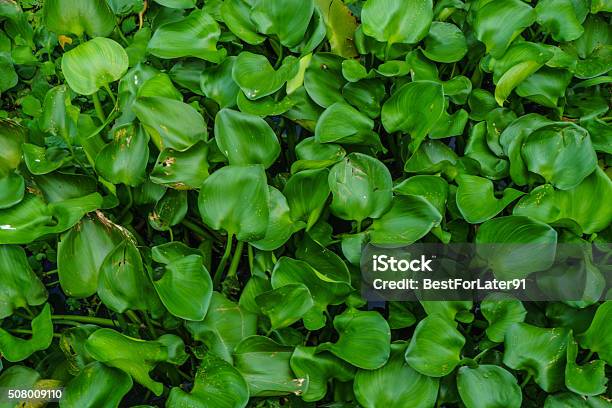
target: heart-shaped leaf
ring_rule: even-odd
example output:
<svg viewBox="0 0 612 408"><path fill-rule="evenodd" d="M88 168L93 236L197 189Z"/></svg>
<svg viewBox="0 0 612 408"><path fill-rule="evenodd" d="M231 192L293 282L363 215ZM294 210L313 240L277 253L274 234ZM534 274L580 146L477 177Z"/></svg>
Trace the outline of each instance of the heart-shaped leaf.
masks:
<svg viewBox="0 0 612 408"><path fill-rule="evenodd" d="M231 236L235 235L241 241L257 240L264 237L268 226L269 212L268 208L269 194L264 168L260 165L250 165L248 166L226 166L216 171L206 179L200 191L198 202L200 213L205 223L215 230L223 229Z"/></svg>
<svg viewBox="0 0 612 408"><path fill-rule="evenodd" d="M211 15L202 10L196 10L182 20L169 22L160 26L154 33L148 44L148 51L152 54L158 57L167 59L185 57L189 56L198 58L217 63L224 58L226 53L224 49L217 50L217 42L221 32L218 24Z"/></svg>
<svg viewBox="0 0 612 408"><path fill-rule="evenodd" d="M424 40L423 54L432 61L447 63L451 63L461 60L468 51L467 44L465 37L461 30L452 23L437 22L432 23L428 33Z"/></svg>
<svg viewBox="0 0 612 408"><path fill-rule="evenodd" d="M405 353L406 362L415 370L424 375L431 377L442 377L452 372L459 363L461 358L460 354L466 340L456 327L456 323L448 320L448 319L437 314L433 314L420 321L416 328L409 345Z"/></svg>
<svg viewBox="0 0 612 408"><path fill-rule="evenodd" d="M383 106L381 119L386 130L390 133L400 131L410 134L412 139L411 148L414 152L434 126L443 113L445 105L443 87L438 83L431 81L415 81L404 85L393 93Z"/></svg>
<svg viewBox="0 0 612 408"><path fill-rule="evenodd" d="M308 378L308 387L302 395L302 399L307 402L318 401L324 397L327 391L329 380L336 379L339 381L350 381L354 376L355 368L349 364L328 352L317 352L317 347L297 346L291 356L290 363L292 371L298 376L302 378Z"/></svg>
<svg viewBox="0 0 612 408"><path fill-rule="evenodd" d="M524 322L527 312L521 301L509 295L501 293L494 293L489 295L480 304L481 312L489 324L486 330L487 337L492 341L497 342L503 342L507 329L514 323L519 323Z"/></svg>
<svg viewBox="0 0 612 408"><path fill-rule="evenodd" d="M597 158L587 131L577 125L564 123L542 127L530 134L525 140L521 152L529 171L539 174L548 182L562 190L572 189L582 182L586 177L594 171L597 165Z"/></svg>
<svg viewBox="0 0 612 408"><path fill-rule="evenodd" d="M390 343L391 333L387 321L376 311L360 311L353 309L349 309L334 318L334 327L339 334L339 339L334 343L324 343L318 346L318 350L328 350L338 357L357 367L369 370L380 368L386 363L390 355Z"/></svg>
<svg viewBox="0 0 612 408"><path fill-rule="evenodd" d="M5 360L11 362L18 362L24 360L37 351L46 349L50 346L53 339L53 324L51 318L51 310L50 305L46 303L39 315L32 319L31 324L31 338L27 339L19 338L0 328L0 352Z"/></svg>
<svg viewBox="0 0 612 408"><path fill-rule="evenodd" d="M121 78L126 72L128 68L128 57L125 51L121 45L110 39L101 37L97 37L84 43L65 53L62 59L62 70L67 82L71 89L80 94L85 95L89 95L93 94L101 88Z"/></svg>
<svg viewBox="0 0 612 408"><path fill-rule="evenodd" d="M102 408L114 408L118 407L124 397L133 386L132 378L121 370L107 366L99 362L93 362L85 367L78 375L71 380L66 387L62 399L61 406L67 408L74 408L88 406L94 406Z"/></svg>
<svg viewBox="0 0 612 408"><path fill-rule="evenodd" d="M248 384L250 397L285 395L291 393L301 394L308 386L308 378L296 378L290 367L290 359L293 351L292 347L283 346L264 336L250 336L241 341L236 347L233 355L234 365L242 375Z"/></svg>
<svg viewBox="0 0 612 408"><path fill-rule="evenodd" d="M280 2L273 0L254 0L250 18L255 24L259 32L266 34L271 34L276 35L281 43L285 46L290 48L296 46L301 42L308 27L312 15L314 11L314 0L287 0Z"/></svg>
<svg viewBox="0 0 612 408"><path fill-rule="evenodd" d="M186 327L191 333L195 340L202 341L211 353L223 359L228 362L233 363L232 354L235 347L242 339L256 334L257 324L257 316L247 311L237 304L227 299L219 293L213 292L209 307L205 319L201 322L186 322Z"/></svg>
<svg viewBox="0 0 612 408"><path fill-rule="evenodd" d="M508 205L519 197L525 193L511 188L504 189L501 198L496 198L494 191L494 185L490 180L476 176L464 174L457 177L457 182L459 186L457 189L456 198L457 206L466 221L470 223L481 223L493 217L501 212Z"/></svg>
<svg viewBox="0 0 612 408"><path fill-rule="evenodd" d="M329 175L329 186L333 197L330 207L332 212L341 219L354 220L359 223L366 218L379 218L389 207L392 200L392 181L390 173L383 163L370 156L359 153L353 153L331 168Z"/></svg>
<svg viewBox="0 0 612 408"><path fill-rule="evenodd" d="M590 349L592 351L598 353L599 357L609 364L612 364L612 335L607 328L607 324L612 314L612 302L608 301L603 303L599 306L591 324L586 332L578 338L580 345L584 348Z"/></svg>
<svg viewBox="0 0 612 408"><path fill-rule="evenodd" d="M576 360L578 352L578 346L572 335L568 336L567 353L567 364L565 368L565 384L568 389L576 394L592 396L601 394L605 392L607 380L605 373L605 369L606 363L602 360L596 360L590 361L584 364L578 364Z"/></svg>
<svg viewBox="0 0 612 408"><path fill-rule="evenodd" d="M439 384L438 379L426 376L421 374L405 362L404 355L407 343L392 343L390 358L384 366L375 370L358 370L355 376L353 389L358 402L363 406L380 408L384 407L397 408L408 406L416 408L422 408L431 407L435 402L437 397Z"/></svg>
<svg viewBox="0 0 612 408"><path fill-rule="evenodd" d="M166 334L153 341L145 341L129 337L111 329L99 329L88 337L86 348L93 358L107 366L114 367L128 374L137 382L150 390L157 396L161 395L163 388L163 384L153 380L148 373L160 362L165 362L176 365L182 365L188 357L185 352L183 340L176 335Z"/></svg>
<svg viewBox="0 0 612 408"><path fill-rule="evenodd" d="M115 17L106 1L102 0L94 0L85 2L78 0L50 0L45 1L43 10L45 23L48 29L58 34L72 34L80 38L85 33L91 37L105 37L111 33L115 27Z"/></svg>
<svg viewBox="0 0 612 408"><path fill-rule="evenodd" d="M249 398L249 392L247 383L237 369L225 361L210 354L206 354L197 371L194 385L189 394L178 387L172 387L166 405L169 408L175 407L176 408L190 406L194 406L206 408L242 408L247 405Z"/></svg>
<svg viewBox="0 0 612 408"><path fill-rule="evenodd" d="M78 298L91 296L97 291L100 268L104 260L120 241L122 237L121 230L113 224L104 218L94 217L85 217L67 232L61 236L58 246L58 270L59 280L63 291L70 296Z"/></svg>
<svg viewBox="0 0 612 408"><path fill-rule="evenodd" d="M183 244L173 242L157 246L152 249L152 259L156 262L164 265L162 275L158 277L159 271L155 270L152 275L152 283L164 306L174 315L185 320L200 321L204 319L210 303L213 286L211 277L203 263L202 256L192 253L188 247Z"/></svg>
<svg viewBox="0 0 612 408"><path fill-rule="evenodd" d="M564 384L564 373L566 358L566 351L569 332L566 328L556 328L546 329L537 327L524 323L515 323L507 329L505 337L505 349L503 363L514 370L525 370L534 377L535 382L544 390L548 392L553 392L562 388Z"/></svg>
<svg viewBox="0 0 612 408"><path fill-rule="evenodd" d="M379 41L386 42L390 45L396 43L403 43L412 44L416 43L426 36L433 18L432 0L417 0L407 4L399 0L368 0L364 5L361 16L363 29L365 34L374 38Z"/></svg>
<svg viewBox="0 0 612 408"><path fill-rule="evenodd" d="M515 377L505 369L501 367L493 365L480 365L474 368L465 366L460 368L457 375L457 388L463 402L467 408L485 408L497 406L511 408L520 408L522 400L522 393Z"/></svg>
<svg viewBox="0 0 612 408"><path fill-rule="evenodd" d="M166 149L160 152L150 176L150 180L155 183L167 186L179 190L199 188L203 182L209 175L208 170L209 166L208 162L209 148L205 141L201 141L184 151L179 151L172 149Z"/></svg>
<svg viewBox="0 0 612 408"><path fill-rule="evenodd" d="M220 150L228 159L230 165L239 165L260 164L267 168L271 166L280 154L280 145L277 136L268 124L264 120L257 116L228 109L222 109L217 114L215 121L215 140Z"/></svg>
<svg viewBox="0 0 612 408"><path fill-rule="evenodd" d="M113 130L113 139L110 143L103 147L97 156L95 165L96 169L101 176L112 183L117 184L122 183L129 186L136 186L140 184L144 181L146 168L149 156L149 152L148 143L149 139L141 126L135 126L130 124L118 127Z"/></svg>
<svg viewBox="0 0 612 408"><path fill-rule="evenodd" d="M477 251L480 256L487 260L489 266L498 278L506 280L525 277L534 272L548 269L553 264L556 250L557 232L546 224L523 216L506 216L492 219L482 224L476 236L476 244L494 244L480 246Z"/></svg>

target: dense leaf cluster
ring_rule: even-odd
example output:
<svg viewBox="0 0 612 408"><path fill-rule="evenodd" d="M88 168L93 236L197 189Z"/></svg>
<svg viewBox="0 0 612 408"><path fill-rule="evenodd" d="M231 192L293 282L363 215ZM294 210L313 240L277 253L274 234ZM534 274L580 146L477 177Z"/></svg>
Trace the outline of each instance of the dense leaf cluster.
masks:
<svg viewBox="0 0 612 408"><path fill-rule="evenodd" d="M609 243L612 238L611 126L609 112L612 59L611 0L251 0L0 0L0 389L65 388L60 407L246 407L311 406L519 408L610 407L608 379L612 362L612 302L600 302L606 291L606 274L583 256L584 296L572 302L525 303L507 296L492 296L477 305L471 301L369 304L360 296L360 254L366 243L402 245L418 241L450 243ZM515 255L512 273L526 275L555 254L527 251ZM17 406L0 395L0 408Z"/></svg>

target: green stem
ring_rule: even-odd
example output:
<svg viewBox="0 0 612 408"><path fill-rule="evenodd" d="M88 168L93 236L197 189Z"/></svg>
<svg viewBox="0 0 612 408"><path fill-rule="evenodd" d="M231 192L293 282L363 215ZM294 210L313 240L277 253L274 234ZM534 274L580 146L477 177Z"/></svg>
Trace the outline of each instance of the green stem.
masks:
<svg viewBox="0 0 612 408"><path fill-rule="evenodd" d="M113 103L114 106L117 102L116 98L113 93L108 84L105 84L104 87L107 92Z"/></svg>
<svg viewBox="0 0 612 408"><path fill-rule="evenodd" d="M250 244L248 247L248 255L249 269L251 274L253 273L254 261L254 257L253 248Z"/></svg>
<svg viewBox="0 0 612 408"><path fill-rule="evenodd" d="M362 224L362 220L357 220L356 223L356 233L360 233L361 232Z"/></svg>
<svg viewBox="0 0 612 408"><path fill-rule="evenodd" d="M228 269L227 277L234 276L236 275L237 269L241 259L244 242L242 241L238 241L236 248L233 255L229 270Z"/></svg>
<svg viewBox="0 0 612 408"><path fill-rule="evenodd" d="M52 320L63 320L84 323L89 323L99 325L109 326L114 327L118 326L117 322L110 319L95 317L91 316L69 315L51 315Z"/></svg>
<svg viewBox="0 0 612 408"><path fill-rule="evenodd" d="M197 235L203 238L210 240L214 237L198 225L191 221L186 218L181 222L182 225L193 232Z"/></svg>
<svg viewBox="0 0 612 408"><path fill-rule="evenodd" d="M532 374L530 373L526 375L526 376L520 385L520 387L521 389L525 387L528 384L532 377Z"/></svg>
<svg viewBox="0 0 612 408"><path fill-rule="evenodd" d="M102 108L99 98L98 94L97 92L92 95L93 102L97 117L100 119L100 120L103 124L106 120L106 117Z"/></svg>
<svg viewBox="0 0 612 408"><path fill-rule="evenodd" d="M56 269L48 271L42 273L43 276L48 276L53 274L57 274L58 272L58 270Z"/></svg>
<svg viewBox="0 0 612 408"><path fill-rule="evenodd" d="M153 339L157 339L157 333L153 325L151 320L146 312L143 312L144 320L147 327Z"/></svg>
<svg viewBox="0 0 612 408"><path fill-rule="evenodd" d="M8 329L9 332L17 334L28 334L32 335L33 333L33 331L32 330L24 329ZM61 334L57 333L54 333L53 336L55 338L61 338Z"/></svg>
<svg viewBox="0 0 612 408"><path fill-rule="evenodd" d="M134 311L130 310L127 310L125 314L132 322L136 324L141 325L143 324L139 317L138 317Z"/></svg>
<svg viewBox="0 0 612 408"><path fill-rule="evenodd" d="M589 361L593 356L595 351L589 350L589 352L582 361L581 365Z"/></svg>
<svg viewBox="0 0 612 408"><path fill-rule="evenodd" d="M233 234L228 234L225 250L219 263L214 276L213 282L215 287L218 287L221 282L222 274L224 270L231 252L232 246Z"/></svg>

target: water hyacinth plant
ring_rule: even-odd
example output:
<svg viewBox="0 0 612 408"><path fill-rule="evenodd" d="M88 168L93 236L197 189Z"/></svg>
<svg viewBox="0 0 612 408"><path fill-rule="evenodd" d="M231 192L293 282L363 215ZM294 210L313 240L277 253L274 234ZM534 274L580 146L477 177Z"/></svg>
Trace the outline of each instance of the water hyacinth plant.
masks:
<svg viewBox="0 0 612 408"><path fill-rule="evenodd" d="M119 407L217 408L328 407L604 408L612 406L608 379L612 365L612 302L605 282L612 270L594 266L585 251L584 294L570 301L528 302L500 294L474 301L368 302L361 293L360 259L365 244L408 245L417 242L453 243L588 244L609 252L612 238L612 128L610 112L612 53L611 0L0 0L0 407L114 408ZM496 254L497 266L527 276L547 255L534 250L520 254L520 271L505 254ZM61 389L61 398L21 405L18 390Z"/></svg>

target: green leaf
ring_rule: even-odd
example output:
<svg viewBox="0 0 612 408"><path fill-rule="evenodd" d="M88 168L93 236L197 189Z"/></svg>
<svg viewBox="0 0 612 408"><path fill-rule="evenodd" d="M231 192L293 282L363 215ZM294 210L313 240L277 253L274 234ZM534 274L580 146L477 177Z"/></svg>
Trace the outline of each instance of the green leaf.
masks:
<svg viewBox="0 0 612 408"><path fill-rule="evenodd" d="M277 36L281 44L290 48L299 44L302 40L314 11L314 0L287 0L280 2L273 0L256 0L252 2L253 6L250 17L260 33Z"/></svg>
<svg viewBox="0 0 612 408"><path fill-rule="evenodd" d="M319 143L327 143L332 142L348 144L364 144L375 145L380 144L378 137L373 131L374 122L368 117L351 106L346 103L340 102L336 102L327 108L320 117L315 128L315 140Z"/></svg>
<svg viewBox="0 0 612 408"><path fill-rule="evenodd" d="M316 142L313 136L304 139L296 145L295 152L297 159L291 166L291 173L294 174L302 170L325 168L330 166L338 162L346 155L346 151L340 145L329 143L324 144Z"/></svg>
<svg viewBox="0 0 612 408"><path fill-rule="evenodd" d="M14 173L9 173L8 175L0 179L0 209L10 208L22 201L25 191L25 180L21 175Z"/></svg>
<svg viewBox="0 0 612 408"><path fill-rule="evenodd" d="M575 221L584 233L590 234L602 230L608 226L612 220L612 209L605 205L612 197L612 183L607 175L599 167L594 172L575 187L569 190L556 190L553 186L548 184L537 187L518 202L513 210L513 214L527 216L545 223L563 225L569 220ZM585 200L585 197L602 197L597 200Z"/></svg>
<svg viewBox="0 0 612 408"><path fill-rule="evenodd" d="M392 201L392 205L390 210L374 221L368 230L373 244L390 245L408 245L416 241L424 236L433 228L439 225L442 220L442 216L438 210L427 200L421 196L411 195L395 196Z"/></svg>
<svg viewBox="0 0 612 408"><path fill-rule="evenodd" d="M347 220L354 220L359 223L366 218L378 218L389 208L393 197L392 190L392 181L390 173L383 163L372 157L359 153L352 153L340 162L333 166L329 174L329 186L333 197L330 207L333 214L340 218Z"/></svg>
<svg viewBox="0 0 612 408"><path fill-rule="evenodd" d="M53 148L46 149L43 147L27 143L22 144L24 160L28 169L32 174L37 175L48 174L58 169L71 160L64 149Z"/></svg>
<svg viewBox="0 0 612 408"><path fill-rule="evenodd" d="M524 322L527 312L521 301L509 295L501 293L494 293L488 295L481 303L480 308L483 315L489 324L486 330L487 337L492 341L500 343L504 341L505 334L510 326L515 323L519 323Z"/></svg>
<svg viewBox="0 0 612 408"><path fill-rule="evenodd" d="M584 31L584 29L581 24L586 14L580 19L577 13L575 2L571 0L545 0L537 3L535 10L537 14L537 21L547 32L551 34L553 39L560 42L572 41L580 37Z"/></svg>
<svg viewBox="0 0 612 408"><path fill-rule="evenodd" d="M0 177L6 176L18 167L22 160L22 145L24 144L26 137L26 129L18 123L12 120L4 119L0 119Z"/></svg>
<svg viewBox="0 0 612 408"><path fill-rule="evenodd" d="M504 102L508 97L514 88L516 87L542 67L542 64L536 61L527 61L516 64L506 71L496 84L495 91L495 98L499 106L503 106Z"/></svg>
<svg viewBox="0 0 612 408"><path fill-rule="evenodd" d="M153 0L157 3L165 7L176 9L187 9L194 8L195 6L196 1L194 0Z"/></svg>
<svg viewBox="0 0 612 408"><path fill-rule="evenodd" d="M128 68L128 57L124 49L116 42L110 39L101 37L97 37L80 45L64 54L61 65L63 73L70 88L79 94L86 95L92 95L101 88L121 78L126 72Z"/></svg>
<svg viewBox="0 0 612 408"><path fill-rule="evenodd" d="M231 32L239 38L247 43L254 45L259 44L265 41L265 36L258 34L256 24L250 19L251 5L252 2L245 0L228 0L223 2L221 9L223 20Z"/></svg>
<svg viewBox="0 0 612 408"><path fill-rule="evenodd" d="M291 218L290 208L286 198L282 193L273 187L269 185L269 199L268 203L269 215L268 224L265 235L262 239L250 242L253 247L266 251L271 251L277 249L286 243L293 233L301 229L306 225L302 222L294 222Z"/></svg>
<svg viewBox="0 0 612 408"><path fill-rule="evenodd" d="M207 140L207 129L205 121L199 112L191 106L181 101L158 96L140 97L135 101L132 109L159 150L170 148L180 151L184 151L202 140Z"/></svg>
<svg viewBox="0 0 612 408"><path fill-rule="evenodd" d="M466 341L462 334L456 329L456 323L448 320L448 319L437 314L432 314L419 322L415 330L409 345L405 353L406 362L415 370L424 375L431 377L442 377L452 372L459 363L461 358L460 353Z"/></svg>
<svg viewBox="0 0 612 408"><path fill-rule="evenodd" d="M39 305L45 302L47 298L47 292L45 287L32 270L29 264L24 250L18 246L0 245L0 275L4 276L0 285L0 320L11 316L16 309Z"/></svg>
<svg viewBox="0 0 612 408"><path fill-rule="evenodd" d="M339 381L350 381L354 376L355 368L349 364L328 352L317 352L317 347L297 346L291 356L290 363L292 371L300 378L308 378L308 386L301 396L303 400L309 402L318 401L324 398L328 389L328 383L331 379L335 379Z"/></svg>
<svg viewBox="0 0 612 408"><path fill-rule="evenodd" d="M115 368L109 367L99 362L93 362L85 367L80 373L69 382L64 391L61 403L62 408L75 408L89 406L94 406L102 408L114 408L118 407L124 397L133 386L132 378L127 374L122 371Z"/></svg>
<svg viewBox="0 0 612 408"><path fill-rule="evenodd" d="M272 287L276 289L288 285L300 283L305 285L313 296L314 305L304 317L304 325L310 330L317 330L321 328L325 325L325 314L328 305L341 303L351 290L350 284L345 280L340 277L326 274L324 270L318 270L306 262L285 257L281 257L275 265L272 274L271 281ZM335 268L333 272L338 272Z"/></svg>
<svg viewBox="0 0 612 408"><path fill-rule="evenodd" d="M521 96L547 107L552 108L556 107L560 98L565 97L566 89L570 82L572 77L572 73L566 70L561 70L547 67L543 67L523 81L516 89L516 93Z"/></svg>
<svg viewBox="0 0 612 408"><path fill-rule="evenodd" d="M423 140L432 129L443 113L445 105L443 88L440 84L432 81L415 81L407 84L395 91L382 107L382 123L388 133L399 131L409 133L412 139L410 146L412 151L416 151Z"/></svg>
<svg viewBox="0 0 612 408"><path fill-rule="evenodd" d="M235 62L237 58L232 56L225 59L219 64L206 69L201 73L200 80L200 87L204 94L218 103L221 108L226 108L235 106L238 93L240 89L234 80L232 74ZM231 3L226 1L224 5Z"/></svg>
<svg viewBox="0 0 612 408"><path fill-rule="evenodd" d="M486 44L486 51L496 58L498 58L502 56L512 41L527 27L533 24L536 20L536 11L527 4L519 0L493 0L486 2L482 2L480 7L476 10L474 22L474 28L477 39Z"/></svg>
<svg viewBox="0 0 612 408"><path fill-rule="evenodd" d="M166 405L169 408L178 408L192 406L206 408L242 408L247 405L249 398L249 392L247 383L237 369L225 361L210 354L206 354L201 363L196 373L194 385L189 394L178 387L173 387L170 392Z"/></svg>
<svg viewBox="0 0 612 408"><path fill-rule="evenodd" d="M291 176L287 182L283 191L283 194L287 199L290 210L291 218L295 221L301 221L306 223L306 229L309 230L318 220L330 193L328 182L329 171L326 169L318 170L305 170Z"/></svg>
<svg viewBox="0 0 612 408"><path fill-rule="evenodd" d="M566 350L569 331L564 328L554 328L546 329L537 327L524 323L515 323L508 328L505 338L504 364L515 370L525 370L534 377L535 382L545 391L554 392L562 388L564 384L564 372L566 360Z"/></svg>
<svg viewBox="0 0 612 408"><path fill-rule="evenodd" d="M407 364L404 358L404 353L408 343L391 343L391 354L387 363L381 368L374 370L358 370L355 377L353 388L357 401L363 406L379 408L399 408L409 406L413 408L426 408L434 405L437 397L439 384L438 379L422 375Z"/></svg>
<svg viewBox="0 0 612 408"><path fill-rule="evenodd" d="M245 51L240 53L234 62L232 70L232 77L234 81L240 88L248 99L255 100L273 94L284 86L283 85L297 73L298 65L298 59L292 56L285 58L282 64L276 71L265 56Z"/></svg>
<svg viewBox="0 0 612 408"><path fill-rule="evenodd" d="M521 186L526 185L533 175L529 174L524 160L521 154L521 150L524 141L532 132L553 122L544 117L537 114L527 114L515 120L506 127L500 136L499 141L503 148L505 154L509 159L510 164L509 171L510 176L515 183Z"/></svg>
<svg viewBox="0 0 612 408"><path fill-rule="evenodd" d="M67 232L61 236L58 246L58 274L61 287L66 294L72 297L87 297L93 295L98 287L98 280L100 268L104 260L120 241L122 237L120 228L104 218L98 217L85 217Z"/></svg>
<svg viewBox="0 0 612 408"><path fill-rule="evenodd" d="M464 174L456 178L458 185L456 196L456 200L457 206L466 221L473 224L480 223L492 218L498 214L513 201L525 193L511 188L504 189L501 198L496 198L493 184L490 180L476 176Z"/></svg>
<svg viewBox="0 0 612 408"><path fill-rule="evenodd" d="M354 309L349 309L335 317L333 322L335 330L339 333L339 339L334 343L323 343L318 346L318 350L328 350L336 356L359 368L370 370L382 367L390 357L390 345L391 333L387 321L376 311L361 311Z"/></svg>
<svg viewBox="0 0 612 408"><path fill-rule="evenodd" d="M267 168L275 162L280 153L280 145L277 137L273 130L264 120L257 116L228 109L221 109L217 114L215 121L215 139L220 151L227 157L230 165L239 165L260 164Z"/></svg>
<svg viewBox="0 0 612 408"><path fill-rule="evenodd" d="M182 151L177 151L173 149L166 149L160 152L150 176L150 180L155 183L167 186L179 190L199 188L208 176L209 163L208 165L209 148L205 141L201 141L186 150Z"/></svg>
<svg viewBox="0 0 612 408"><path fill-rule="evenodd" d="M606 301L599 306L591 324L585 333L581 335L578 339L581 346L597 353L600 358L604 360L608 364L612 364L612 334L607 326L611 315L612 315L612 301Z"/></svg>
<svg viewBox="0 0 612 408"><path fill-rule="evenodd" d="M4 92L16 86L19 82L19 78L16 71L14 67L12 58L8 55L4 53L0 53L0 73L2 74L0 78L0 92Z"/></svg>
<svg viewBox="0 0 612 408"><path fill-rule="evenodd" d="M538 129L526 137L521 152L529 171L539 174L556 187L562 190L568 190L575 187L597 168L597 157L592 145L588 132L583 128L571 123L564 123L545 126Z"/></svg>
<svg viewBox="0 0 612 408"><path fill-rule="evenodd" d="M560 393L555 395L549 395L545 401L544 408L606 408L609 406L609 402L603 396L599 397L586 398L572 393Z"/></svg>
<svg viewBox="0 0 612 408"><path fill-rule="evenodd" d="M153 341L146 341L129 337L114 330L104 328L92 333L86 343L86 348L93 358L107 366L117 368L128 374L137 382L152 391L155 395L160 396L163 390L163 384L153 380L148 373L160 362L165 362L176 365L182 365L188 357L185 352L183 340L174 334L166 334Z"/></svg>
<svg viewBox="0 0 612 408"><path fill-rule="evenodd" d="M14 365L4 369L0 375L0 387L11 389L33 389L39 380L41 375L34 369L21 365ZM3 402L0 407L5 408L13 408L18 405L16 401L11 401L9 402Z"/></svg>
<svg viewBox="0 0 612 408"><path fill-rule="evenodd" d="M219 293L213 292L210 304L205 319L201 322L196 322L188 321L185 325L195 340L203 342L211 353L230 363L233 361L232 356L233 351L236 346L242 339L256 334L257 322L257 316L249 312L235 303L227 299Z"/></svg>
<svg viewBox="0 0 612 408"><path fill-rule="evenodd" d="M283 286L260 294L255 299L262 313L270 319L272 329L277 329L289 326L302 318L313 306L313 300L310 292L304 284L300 283L296 283Z"/></svg>
<svg viewBox="0 0 612 408"><path fill-rule="evenodd" d="M48 204L39 196L31 194L26 194L23 200L18 204L7 209L0 210L0 242L11 244L27 244L42 237L63 232L75 225L85 214L101 207L103 198L96 192L82 197L69 199Z"/></svg>
<svg viewBox="0 0 612 408"><path fill-rule="evenodd" d="M346 82L342 74L342 65L343 59L331 53L315 53L312 57L305 71L304 78L304 87L310 98L319 106L326 108L337 102L345 102L342 93L342 89Z"/></svg>
<svg viewBox="0 0 612 408"><path fill-rule="evenodd" d="M18 362L24 360L37 351L44 350L50 346L53 338L53 324L51 320L51 310L50 305L46 303L40 314L31 321L31 329L32 333L31 338L26 340L12 335L8 332L0 328L0 352L5 360L11 362Z"/></svg>
<svg viewBox="0 0 612 408"><path fill-rule="evenodd" d="M264 238L268 226L269 212L268 208L269 194L265 172L262 165L250 165L248 166L226 166L216 171L206 179L200 190L198 202L199 210L203 220L207 225L216 230L222 229L228 232L228 236L236 235L239 241L254 241Z"/></svg>
<svg viewBox="0 0 612 408"><path fill-rule="evenodd" d="M460 61L468 51L466 39L462 31L454 24L441 22L437 22L432 23L427 36L424 40L424 47L422 51L426 57L433 61L445 63L450 63Z"/></svg>
<svg viewBox="0 0 612 408"><path fill-rule="evenodd" d="M149 152L148 143L149 139L142 127L129 124L114 128L113 133L113 140L103 148L97 155L95 165L97 172L104 178L112 183L117 184L122 183L129 186L136 186L140 184L144 181L146 168L149 156Z"/></svg>
<svg viewBox="0 0 612 408"><path fill-rule="evenodd" d="M203 263L202 256L191 252L190 248L181 243L171 242L152 248L152 258L155 262L165 265L161 268L156 268L151 275L153 285L161 301L171 314L180 318L193 321L202 321L205 317L211 300L213 285L211 277Z"/></svg>
<svg viewBox="0 0 612 408"><path fill-rule="evenodd" d="M605 369L606 363L601 360L593 360L581 365L576 363L578 351L578 346L572 335L568 336L567 353L567 364L565 368L565 384L568 389L576 394L592 396L604 393L607 389L606 384L608 380L605 374Z"/></svg>
<svg viewBox="0 0 612 408"><path fill-rule="evenodd" d="M250 397L256 397L285 395L291 393L301 394L308 386L308 378L296 378L290 367L290 359L293 351L292 347L283 346L266 337L260 336L251 336L246 338L237 345L234 351L234 365L248 383Z"/></svg>
<svg viewBox="0 0 612 408"><path fill-rule="evenodd" d="M482 244L478 250L478 254L485 259L497 278L504 280L508 280L516 278L523 278L534 272L548 269L553 264L556 250L557 234L555 230L543 223L524 216L513 215L491 219L482 224L477 233L475 243Z"/></svg>
<svg viewBox="0 0 612 408"><path fill-rule="evenodd" d="M446 205L449 192L449 187L445 179L439 176L421 175L416 175L406 179L395 186L392 190L398 195L409 195L420 196L424 198L442 214L445 212Z"/></svg>
<svg viewBox="0 0 612 408"><path fill-rule="evenodd" d="M347 5L342 2L330 0L315 0L315 6L320 12L324 22L326 30L326 35L333 53L345 58L349 58L357 56L357 51L354 44L354 34L358 26L357 19L352 13Z"/></svg>
<svg viewBox="0 0 612 408"><path fill-rule="evenodd" d="M413 44L418 42L426 36L433 19L433 6L431 0L416 0L407 4L399 0L367 0L363 7L361 15L363 31L366 35L373 37L379 41L388 43L388 48L391 44L398 43L402 43Z"/></svg>
<svg viewBox="0 0 612 408"><path fill-rule="evenodd" d="M480 365L474 368L466 366L461 367L458 371L457 378L457 388L462 400L465 404L467 408L485 408L496 407L521 408L522 396L521 389L517 383L516 379L513 375L503 368L495 365Z"/></svg>
<svg viewBox="0 0 612 408"><path fill-rule="evenodd" d="M94 0L85 2L78 0L46 0L44 3L43 14L46 27L57 34L72 34L81 38L84 32L91 37L106 37L115 29L115 16L105 0Z"/></svg>
<svg viewBox="0 0 612 408"><path fill-rule="evenodd" d="M218 63L225 57L226 53L225 49L217 50L217 44L221 31L217 22L207 13L201 10L195 10L188 16L181 20L167 23L160 26L154 33L148 44L148 51L155 56L166 59L185 57L194 57L213 62Z"/></svg>
<svg viewBox="0 0 612 408"><path fill-rule="evenodd" d="M155 310L159 302L152 285L144 270L141 256L131 237L124 237L123 241L119 243L106 256L100 267L97 292L100 298L107 307L118 313L123 313L128 310Z"/></svg>

